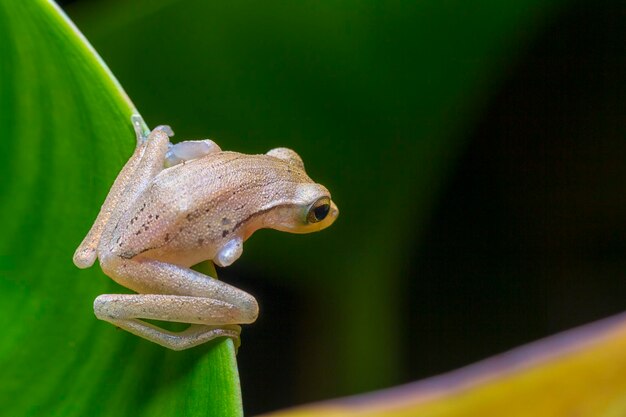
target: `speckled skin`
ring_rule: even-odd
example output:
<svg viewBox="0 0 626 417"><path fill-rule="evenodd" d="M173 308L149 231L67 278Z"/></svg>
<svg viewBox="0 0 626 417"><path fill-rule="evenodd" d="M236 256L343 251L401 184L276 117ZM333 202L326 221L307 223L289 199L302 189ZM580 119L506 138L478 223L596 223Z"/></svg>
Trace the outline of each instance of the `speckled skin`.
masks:
<svg viewBox="0 0 626 417"><path fill-rule="evenodd" d="M302 200L297 191L305 184L320 196L330 195L325 188L314 183L301 168L278 158L265 155L245 155L233 152L219 152L163 170L157 175L144 192L121 218L119 224L114 226L111 241L104 243L106 252L129 259L139 256L190 266L207 259L214 259L216 252L237 234L245 240L258 228L274 226L267 219L275 207L305 207L311 202Z"/></svg>
<svg viewBox="0 0 626 417"><path fill-rule="evenodd" d="M140 294L101 295L93 302L96 316L147 339L175 350L185 349L221 336L230 337L238 341L240 323L252 323L258 315L258 306L253 296L188 268L204 260L212 260L223 267L229 265L241 255L243 242L257 229L270 228L297 233L306 233L323 229L333 223L339 213L327 189L311 180L305 172L303 162L296 153L286 148L273 149L265 155L246 155L234 152L223 152L211 141L191 141L171 146L168 137L174 134L166 125L154 129L147 138L143 134L143 119L134 115L133 120L138 140L137 148L115 181L92 228L76 251L73 262L80 268L90 267L97 257L104 272L117 282ZM152 319L190 323L191 327L183 332L174 333L149 324L141 319ZM179 149L178 156L168 159L168 154ZM180 155L192 156L182 161Z"/></svg>

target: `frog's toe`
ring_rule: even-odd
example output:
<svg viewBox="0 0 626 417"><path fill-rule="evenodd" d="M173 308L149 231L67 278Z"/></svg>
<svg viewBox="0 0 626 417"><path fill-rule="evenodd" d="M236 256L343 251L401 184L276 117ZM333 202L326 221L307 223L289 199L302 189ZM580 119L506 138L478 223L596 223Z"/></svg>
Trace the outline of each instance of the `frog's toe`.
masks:
<svg viewBox="0 0 626 417"><path fill-rule="evenodd" d="M236 261L241 255L243 250L243 240L240 238L234 238L226 243L219 251L215 257L214 261L217 265L221 267L225 267L230 265Z"/></svg>
<svg viewBox="0 0 626 417"><path fill-rule="evenodd" d="M137 138L139 144L143 143L149 133L149 130L144 120L141 115L137 114L133 114L131 117L131 122Z"/></svg>
<svg viewBox="0 0 626 417"><path fill-rule="evenodd" d="M168 125L159 125L153 130L159 130L164 132L168 137L172 137L174 136L174 132L170 126Z"/></svg>

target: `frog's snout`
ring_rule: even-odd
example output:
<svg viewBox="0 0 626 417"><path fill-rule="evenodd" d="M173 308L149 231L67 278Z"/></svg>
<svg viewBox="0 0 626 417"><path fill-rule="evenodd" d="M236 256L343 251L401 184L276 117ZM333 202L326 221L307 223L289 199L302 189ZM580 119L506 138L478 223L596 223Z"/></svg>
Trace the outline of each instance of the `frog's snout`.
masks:
<svg viewBox="0 0 626 417"><path fill-rule="evenodd" d="M331 223L335 221L339 214L339 210L336 204L332 201L331 202L331 206L329 216L330 216L332 220Z"/></svg>

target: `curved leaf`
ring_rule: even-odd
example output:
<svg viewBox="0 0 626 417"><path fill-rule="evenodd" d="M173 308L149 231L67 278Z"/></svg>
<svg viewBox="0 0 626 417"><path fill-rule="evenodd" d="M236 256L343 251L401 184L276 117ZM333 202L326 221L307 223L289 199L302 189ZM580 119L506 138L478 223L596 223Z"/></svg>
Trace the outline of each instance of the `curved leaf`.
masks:
<svg viewBox="0 0 626 417"><path fill-rule="evenodd" d="M558 417L562 416L603 417L623 416L626 412L626 313L525 346L454 372L433 378L366 395L297 408L266 415L278 417L435 417L467 417L510 416Z"/></svg>
<svg viewBox="0 0 626 417"><path fill-rule="evenodd" d="M128 119L135 109L106 67L82 36L52 2L1 0L0 6L0 119L5 139L5 160L0 169L2 176L0 213L5 225L0 242L0 312L3 335L0 341L0 366L3 370L3 380L0 384L0 403L3 415L89 416L108 415L124 416L197 415L241 415L241 401L233 345L228 340L184 352L171 352L94 319L91 302L99 293L126 292L104 276L98 267L81 272L71 264L73 251L88 230L115 176L134 148L134 135Z"/></svg>

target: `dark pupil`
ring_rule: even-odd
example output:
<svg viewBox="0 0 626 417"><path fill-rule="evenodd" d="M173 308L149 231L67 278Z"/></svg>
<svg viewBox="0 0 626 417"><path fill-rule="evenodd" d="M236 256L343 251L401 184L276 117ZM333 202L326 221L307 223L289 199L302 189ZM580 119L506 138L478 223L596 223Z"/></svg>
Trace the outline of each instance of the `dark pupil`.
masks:
<svg viewBox="0 0 626 417"><path fill-rule="evenodd" d="M326 217L329 212L330 208L330 204L324 204L314 209L314 214L317 221L322 221Z"/></svg>

